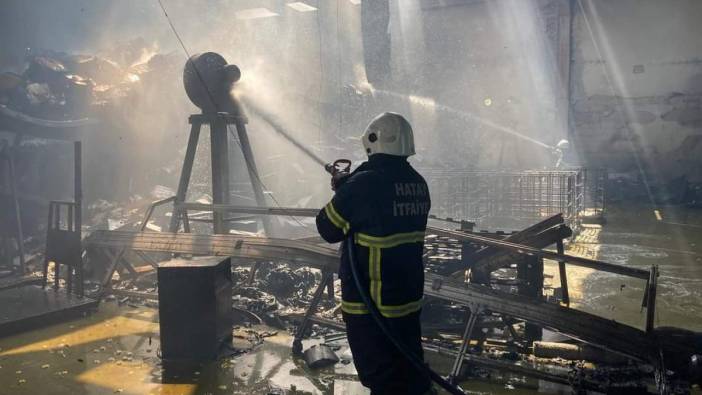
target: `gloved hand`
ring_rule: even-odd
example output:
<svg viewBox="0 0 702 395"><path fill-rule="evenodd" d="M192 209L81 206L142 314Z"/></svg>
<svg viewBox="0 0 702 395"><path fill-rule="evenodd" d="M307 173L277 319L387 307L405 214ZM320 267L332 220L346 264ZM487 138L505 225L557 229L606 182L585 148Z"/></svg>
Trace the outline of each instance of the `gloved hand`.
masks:
<svg viewBox="0 0 702 395"><path fill-rule="evenodd" d="M335 191L347 180L350 175L350 173L346 172L338 172L333 175L332 174L331 183L331 188L334 192Z"/></svg>

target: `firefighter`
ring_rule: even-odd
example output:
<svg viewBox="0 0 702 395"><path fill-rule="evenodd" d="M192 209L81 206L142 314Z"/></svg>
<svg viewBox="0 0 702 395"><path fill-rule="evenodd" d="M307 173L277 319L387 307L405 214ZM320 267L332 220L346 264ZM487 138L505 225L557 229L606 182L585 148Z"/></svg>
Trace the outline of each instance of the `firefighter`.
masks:
<svg viewBox="0 0 702 395"><path fill-rule="evenodd" d="M557 169L564 169L570 166L572 161L571 156L570 144L568 140L561 139L553 150L556 160L554 167Z"/></svg>
<svg viewBox="0 0 702 395"><path fill-rule="evenodd" d="M318 214L316 220L319 233L329 243L343 242L339 273L342 293L342 312L355 365L362 384L370 389L372 394L422 394L432 390L428 374L416 370L390 342L369 313L360 296L352 277L348 248L354 248L362 283L392 332L405 346L422 360L420 313L423 295L424 275L422 253L430 202L428 187L423 177L414 170L407 159L415 153L412 128L407 120L399 114L386 112L371 120L361 139L369 159L350 174L332 177L333 198ZM346 241L348 233L354 234L355 245L349 245Z"/></svg>

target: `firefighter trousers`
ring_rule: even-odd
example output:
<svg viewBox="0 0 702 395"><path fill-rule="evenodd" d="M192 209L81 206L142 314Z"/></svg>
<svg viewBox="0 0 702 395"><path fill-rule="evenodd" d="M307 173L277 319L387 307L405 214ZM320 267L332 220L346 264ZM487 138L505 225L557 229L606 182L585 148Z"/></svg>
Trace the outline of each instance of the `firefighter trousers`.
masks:
<svg viewBox="0 0 702 395"><path fill-rule="evenodd" d="M353 355L354 363L361 383L371 390L371 395L418 395L427 393L431 387L431 382L427 374L416 369L394 346L369 314L344 314L343 315L347 330L348 341ZM406 316L395 318L386 318L385 322L393 335L412 352L423 360L423 353L421 341L420 312L415 312Z"/></svg>

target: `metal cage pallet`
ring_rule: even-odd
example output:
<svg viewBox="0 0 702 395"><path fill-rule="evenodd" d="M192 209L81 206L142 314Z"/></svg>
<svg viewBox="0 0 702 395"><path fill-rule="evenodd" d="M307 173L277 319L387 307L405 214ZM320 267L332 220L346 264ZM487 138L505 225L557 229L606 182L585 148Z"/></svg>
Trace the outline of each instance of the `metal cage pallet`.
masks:
<svg viewBox="0 0 702 395"><path fill-rule="evenodd" d="M582 213L592 211L601 216L604 212L604 182L606 172L578 168L570 170L498 171L462 171L426 170L422 171L429 185L432 196L432 213L438 217L451 218L472 221L479 227L502 228L520 228L532 224L555 214L562 213L568 225L575 228L579 225Z"/></svg>

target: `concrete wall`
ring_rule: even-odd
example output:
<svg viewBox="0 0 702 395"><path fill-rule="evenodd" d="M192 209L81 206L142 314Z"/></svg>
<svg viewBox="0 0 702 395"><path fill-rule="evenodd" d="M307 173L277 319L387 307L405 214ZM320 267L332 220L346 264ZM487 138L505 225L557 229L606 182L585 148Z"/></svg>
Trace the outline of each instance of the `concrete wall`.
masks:
<svg viewBox="0 0 702 395"><path fill-rule="evenodd" d="M604 165L618 171L641 174L637 161L651 182L666 183L675 178L685 176L691 181L702 181L702 23L702 2L695 0L670 0L666 1L646 0L582 0L582 6L576 1L574 6L571 98L574 141L585 162Z"/></svg>
<svg viewBox="0 0 702 395"><path fill-rule="evenodd" d="M357 137L368 120L380 111L395 110L407 114L415 126L423 162L450 167L497 167L532 168L546 166L554 159L548 147L567 136L564 88L569 84L563 74L563 36L569 29L558 16L564 4L573 4L573 46L566 59L572 59L571 75L573 140L576 153L588 164L607 166L617 171L639 171L638 161L649 177L667 180L677 177L700 178L702 139L702 2L698 0L477 0L389 0L390 24L381 34L391 33L391 79L372 93L372 103L363 103L364 113L343 101L350 84L364 92L361 2L340 0L334 2L308 1L320 11L306 14L294 12L282 0L252 1L209 0L197 6L187 1L168 1L170 15L192 52L215 49L243 67L246 76L266 76L255 80L267 103L291 129L307 131L299 136L314 142L341 129ZM0 18L0 32L6 39L0 52L0 65L3 69L17 67L25 47L36 46L72 51L90 50L138 36L157 42L162 51L181 51L156 3L74 0L64 2L7 0ZM234 18L239 9L264 6L281 14L278 18L243 21ZM184 117L179 113L171 117L179 123L168 132L185 140ZM348 151L335 155L349 156L357 147L357 141L332 140L329 145L348 145ZM270 155L270 145L254 132L255 147L263 147L262 161ZM178 99L189 105L178 87ZM251 130L260 129L254 118Z"/></svg>
<svg viewBox="0 0 702 395"><path fill-rule="evenodd" d="M424 1L410 2L392 0L390 27L393 45L393 90L409 96L406 110L419 132L415 134L421 147L426 149L425 161L431 166L497 168L537 168L548 165L552 160L550 147L566 136L564 112L557 100L563 84L560 78L554 43L546 26L548 10L543 7L554 2L511 0L487 1L466 0L456 1Z"/></svg>
<svg viewBox="0 0 702 395"><path fill-rule="evenodd" d="M702 26L702 2L698 0L428 0L414 1L390 0L390 19L392 79L383 86L394 94L385 98L383 105L407 113L418 130L417 137L428 164L450 167L504 167L533 168L548 165L553 156L540 143L554 146L559 139L568 137L572 142L575 159L588 166L602 166L646 179L650 184L664 185L683 177L690 181L702 181ZM563 10L572 16L572 31L569 18L563 18ZM571 123L570 135L565 121L569 115ZM569 110L566 90L571 89ZM374 96L383 97L380 89Z"/></svg>

